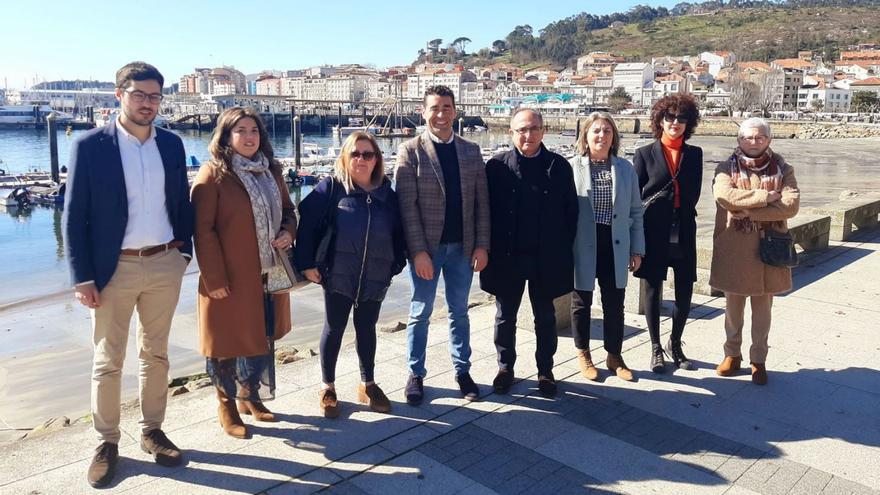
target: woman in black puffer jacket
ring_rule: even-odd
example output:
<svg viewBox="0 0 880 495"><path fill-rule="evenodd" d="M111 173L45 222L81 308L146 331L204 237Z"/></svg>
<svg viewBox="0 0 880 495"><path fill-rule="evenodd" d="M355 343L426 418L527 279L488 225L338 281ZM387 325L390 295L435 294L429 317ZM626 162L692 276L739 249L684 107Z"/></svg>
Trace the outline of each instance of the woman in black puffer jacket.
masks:
<svg viewBox="0 0 880 495"><path fill-rule="evenodd" d="M323 180L299 205L300 218L295 256L297 266L309 280L323 285L326 317L320 344L320 358L324 385L319 395L319 407L325 417L338 417L339 409L334 383L336 364L347 322L352 309L362 382L358 391L359 400L378 412L390 412L390 401L373 380L376 345L376 327L381 305L393 276L401 272L407 260L397 197L385 175L381 152L373 136L364 132L355 132L346 139L335 167L335 176ZM319 267L315 260L316 251L327 230L333 232L324 263Z"/></svg>

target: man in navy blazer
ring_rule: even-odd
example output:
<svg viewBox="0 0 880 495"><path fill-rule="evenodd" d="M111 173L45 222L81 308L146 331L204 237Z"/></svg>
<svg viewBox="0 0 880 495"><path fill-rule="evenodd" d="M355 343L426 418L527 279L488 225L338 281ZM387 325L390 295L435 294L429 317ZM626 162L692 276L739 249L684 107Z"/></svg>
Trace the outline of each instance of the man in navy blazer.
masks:
<svg viewBox="0 0 880 495"><path fill-rule="evenodd" d="M121 112L116 121L85 134L71 145L63 224L67 254L77 300L91 310L94 350L91 408L95 427L101 442L88 469L88 482L96 488L111 483L118 459L121 375L132 313L137 308L141 445L160 465L173 466L181 462L180 450L161 431L167 399L168 363L167 351L171 322L177 305L183 274L192 255L193 212L189 197L184 148L179 136L152 125L161 101L164 78L154 66L135 61L117 71L116 92Z"/></svg>

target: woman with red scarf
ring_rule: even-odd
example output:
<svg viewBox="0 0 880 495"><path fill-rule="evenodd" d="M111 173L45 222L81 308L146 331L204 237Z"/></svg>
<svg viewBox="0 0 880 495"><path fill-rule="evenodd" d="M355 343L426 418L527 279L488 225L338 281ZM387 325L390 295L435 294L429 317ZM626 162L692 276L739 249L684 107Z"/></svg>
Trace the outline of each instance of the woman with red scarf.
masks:
<svg viewBox="0 0 880 495"><path fill-rule="evenodd" d="M710 281L712 287L724 292L726 297L724 359L715 370L719 376L731 376L740 369L742 360L741 348L746 298L750 298L752 343L749 354L753 384L762 385L767 383L766 361L773 295L790 290L792 286L791 268L762 263L759 253L760 238L766 231L787 232L787 220L797 214L799 206L799 191L792 166L770 148L772 138L768 124L761 118L749 118L741 124L738 137L738 146L733 155L717 167L713 187L713 193L717 204Z"/></svg>
<svg viewBox="0 0 880 495"><path fill-rule="evenodd" d="M698 106L690 95L677 95L665 96L654 105L651 118L654 143L637 149L633 161L638 177L644 207L645 255L641 267L633 275L645 280L647 286L645 312L652 347L650 366L655 373L663 373L665 369L664 351L660 341L660 311L664 281L669 267L674 271L675 301L672 317L672 331L665 349L676 368L695 369L683 352L681 338L690 310L694 283L697 279L696 266L696 206L700 196L702 180L703 154L701 148L686 144L697 126L699 119Z"/></svg>

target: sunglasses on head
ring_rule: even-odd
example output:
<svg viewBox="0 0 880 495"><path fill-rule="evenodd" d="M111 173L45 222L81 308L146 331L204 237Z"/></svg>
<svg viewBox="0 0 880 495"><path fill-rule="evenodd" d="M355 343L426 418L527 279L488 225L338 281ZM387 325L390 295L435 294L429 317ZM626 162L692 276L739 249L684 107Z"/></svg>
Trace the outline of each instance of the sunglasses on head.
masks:
<svg viewBox="0 0 880 495"><path fill-rule="evenodd" d="M688 118L684 115L667 114L664 115L664 119L667 123L671 123L676 122L680 124L687 124Z"/></svg>
<svg viewBox="0 0 880 495"><path fill-rule="evenodd" d="M352 151L350 154L350 158L354 159L361 158L365 160L371 160L377 157L377 153L372 151L361 152L357 151Z"/></svg>

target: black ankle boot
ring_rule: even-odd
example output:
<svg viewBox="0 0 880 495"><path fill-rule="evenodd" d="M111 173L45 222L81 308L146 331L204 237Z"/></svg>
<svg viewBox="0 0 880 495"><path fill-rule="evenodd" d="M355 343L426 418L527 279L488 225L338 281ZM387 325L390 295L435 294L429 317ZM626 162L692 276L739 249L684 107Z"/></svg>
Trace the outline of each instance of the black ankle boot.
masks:
<svg viewBox="0 0 880 495"><path fill-rule="evenodd" d="M653 344L652 347L651 364L651 368L654 373L660 374L665 372L665 367L664 352L660 344Z"/></svg>
<svg viewBox="0 0 880 495"><path fill-rule="evenodd" d="M683 370L694 370L695 368L691 362L684 354L682 348L682 341L674 341L670 339L666 346L666 350L672 358L674 366Z"/></svg>

